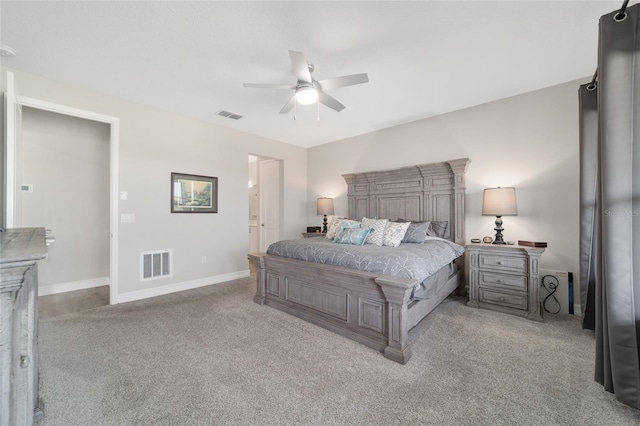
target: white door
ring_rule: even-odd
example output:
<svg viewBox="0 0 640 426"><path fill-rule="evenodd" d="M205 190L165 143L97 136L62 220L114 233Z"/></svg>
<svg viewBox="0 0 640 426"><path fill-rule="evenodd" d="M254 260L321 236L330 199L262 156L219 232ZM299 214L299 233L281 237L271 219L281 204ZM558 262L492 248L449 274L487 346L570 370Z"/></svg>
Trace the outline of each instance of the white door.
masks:
<svg viewBox="0 0 640 426"><path fill-rule="evenodd" d="M258 227L256 226L249 226L249 252L252 253L260 251L259 248L259 242Z"/></svg>
<svg viewBox="0 0 640 426"><path fill-rule="evenodd" d="M280 160L260 160L259 165L260 217L260 251L265 252L270 244L280 239L281 202L280 189Z"/></svg>
<svg viewBox="0 0 640 426"><path fill-rule="evenodd" d="M18 101L17 89L13 73L7 71L7 90L5 93L5 150L4 154L5 164L5 199L4 226L7 228L15 228L21 226L20 220L21 208L20 197L18 197L20 181L21 149L21 126L22 114L21 107Z"/></svg>

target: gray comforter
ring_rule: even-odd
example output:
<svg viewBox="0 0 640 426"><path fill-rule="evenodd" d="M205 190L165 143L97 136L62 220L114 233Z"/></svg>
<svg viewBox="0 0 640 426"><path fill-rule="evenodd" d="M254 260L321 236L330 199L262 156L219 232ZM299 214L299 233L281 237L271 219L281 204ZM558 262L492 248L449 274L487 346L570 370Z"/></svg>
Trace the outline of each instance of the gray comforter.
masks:
<svg viewBox="0 0 640 426"><path fill-rule="evenodd" d="M275 255L317 263L328 264L364 271L384 274L393 276L416 279L420 283L443 267L464 253L464 248L450 241L434 237L428 237L424 244L404 243L395 248L391 247L370 245L358 246L346 244L337 244L325 238L316 237L296 240L284 240L271 244L267 250L268 254Z"/></svg>

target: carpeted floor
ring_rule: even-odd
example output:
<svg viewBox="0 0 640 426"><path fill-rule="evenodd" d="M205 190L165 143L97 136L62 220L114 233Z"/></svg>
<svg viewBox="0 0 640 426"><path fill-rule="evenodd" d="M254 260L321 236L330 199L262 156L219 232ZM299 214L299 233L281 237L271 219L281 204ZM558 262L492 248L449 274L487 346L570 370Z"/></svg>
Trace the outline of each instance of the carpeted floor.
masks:
<svg viewBox="0 0 640 426"><path fill-rule="evenodd" d="M594 339L592 333L580 329L577 318L548 315L542 324L507 315L466 307L462 300L448 299L409 333L414 356L405 367L388 360L375 351L269 307L253 304L253 285L249 278L143 301L105 307L40 321L40 351L41 395L45 402L45 418L39 425L274 425L292 424L337 425L348 424L389 425L437 424L442 425L623 425L640 424L640 413L619 403L593 380Z"/></svg>

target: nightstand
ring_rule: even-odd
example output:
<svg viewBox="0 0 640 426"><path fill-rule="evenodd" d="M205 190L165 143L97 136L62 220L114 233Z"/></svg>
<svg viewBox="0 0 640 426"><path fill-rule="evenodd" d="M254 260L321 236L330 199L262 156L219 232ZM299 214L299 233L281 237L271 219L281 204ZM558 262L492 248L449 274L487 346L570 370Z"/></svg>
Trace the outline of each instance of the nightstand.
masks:
<svg viewBox="0 0 640 426"><path fill-rule="evenodd" d="M304 238L321 237L326 237L326 233L316 232L303 232L302 235Z"/></svg>
<svg viewBox="0 0 640 426"><path fill-rule="evenodd" d="M520 316L537 321L543 321L543 314L539 297L540 276L539 267L539 259L545 248L538 248L519 246L484 244L471 244L466 246L468 253L469 280L469 297L468 306L484 308Z"/></svg>

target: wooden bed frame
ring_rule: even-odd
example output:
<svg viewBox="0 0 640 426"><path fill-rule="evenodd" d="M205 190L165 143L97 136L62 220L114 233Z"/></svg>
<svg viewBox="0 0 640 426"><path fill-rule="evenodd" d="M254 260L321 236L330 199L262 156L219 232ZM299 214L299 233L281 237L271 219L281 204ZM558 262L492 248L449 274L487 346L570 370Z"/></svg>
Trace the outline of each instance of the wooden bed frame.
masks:
<svg viewBox="0 0 640 426"><path fill-rule="evenodd" d="M419 322L457 288L464 292L462 257L458 258L458 270L436 294L425 300L409 302L415 280L365 272L260 253L250 253L249 258L257 272L257 291L254 299L255 303L268 305L313 323L382 352L389 359L404 364L412 357L407 332ZM458 159L444 162L420 165L392 170L349 174L343 175L348 187L347 192L349 219L360 220L364 217L374 217L417 221L436 220L449 222L446 238L459 244L464 244L465 174L469 159Z"/></svg>

